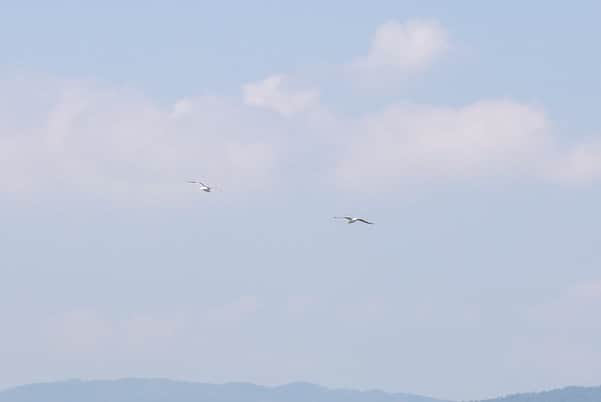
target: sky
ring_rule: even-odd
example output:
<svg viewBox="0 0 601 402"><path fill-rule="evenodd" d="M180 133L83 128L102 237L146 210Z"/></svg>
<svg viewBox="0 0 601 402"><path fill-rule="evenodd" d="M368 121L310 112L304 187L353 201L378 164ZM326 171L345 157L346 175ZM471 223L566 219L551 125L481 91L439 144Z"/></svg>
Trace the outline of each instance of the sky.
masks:
<svg viewBox="0 0 601 402"><path fill-rule="evenodd" d="M29 382L82 378L159 377L207 382L246 381L269 385L305 380L328 386L418 393L442 398L471 399L571 385L601 384L601 285L599 243L601 192L601 55L598 51L600 3L592 1L562 2L385 1L221 2L178 1L24 2L6 4L0 14L0 320L0 389ZM376 225L347 224L330 218L346 214L367 217ZM200 179L215 187L209 194L185 182Z"/></svg>

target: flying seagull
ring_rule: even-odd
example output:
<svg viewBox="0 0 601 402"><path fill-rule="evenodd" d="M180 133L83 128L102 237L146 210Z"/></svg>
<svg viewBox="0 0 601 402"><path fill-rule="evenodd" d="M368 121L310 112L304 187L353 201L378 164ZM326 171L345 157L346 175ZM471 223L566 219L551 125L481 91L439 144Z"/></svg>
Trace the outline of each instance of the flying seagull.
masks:
<svg viewBox="0 0 601 402"><path fill-rule="evenodd" d="M206 191L204 192L209 192L212 190L211 187L210 187L203 183L199 181L188 181L188 183L197 184L200 186L201 190Z"/></svg>
<svg viewBox="0 0 601 402"><path fill-rule="evenodd" d="M373 222L367 221L367 220L363 218L359 218L347 216L343 216L345 217L334 217L334 219L346 219L348 224L351 224L357 222L361 222L367 224L374 224Z"/></svg>

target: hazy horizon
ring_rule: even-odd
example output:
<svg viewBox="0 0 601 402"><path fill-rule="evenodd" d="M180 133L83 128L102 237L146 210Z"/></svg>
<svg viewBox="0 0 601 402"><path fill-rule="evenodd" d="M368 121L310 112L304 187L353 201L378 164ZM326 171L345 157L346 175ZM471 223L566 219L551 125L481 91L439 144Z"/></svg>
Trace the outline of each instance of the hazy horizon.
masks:
<svg viewBox="0 0 601 402"><path fill-rule="evenodd" d="M109 380L76 379L54 382L28 384L0 391L0 402L37 402L41 397L49 401L75 402L83 400L95 401L114 400L121 402L157 402L161 401L182 402L218 400L222 402L254 401L295 402L306 400L329 402L459 402L433 398L429 396L409 393L393 393L376 389L332 388L317 384L304 382L295 382L272 386L267 386L243 382L212 383L192 382L160 378L121 378ZM500 395L479 402L541 402L568 401L575 402L595 402L601 398L601 386L589 387L570 386L553 389L532 391L523 393Z"/></svg>
<svg viewBox="0 0 601 402"><path fill-rule="evenodd" d="M497 4L434 1L306 2L285 5L274 1L208 3L189 1L80 4L73 0L46 3L27 1L4 6L0 18L0 189L2 261L0 287L0 390L19 384L75 378L160 377L214 383L238 381L269 385L303 381L335 388L378 389L452 399L475 399L575 385L601 385L601 324L596 317L601 306L599 237L601 192L601 58L595 38L601 37L601 3L583 0L576 5L510 1ZM343 214L368 218L375 226L332 220ZM207 194L188 182L199 179L215 188Z"/></svg>

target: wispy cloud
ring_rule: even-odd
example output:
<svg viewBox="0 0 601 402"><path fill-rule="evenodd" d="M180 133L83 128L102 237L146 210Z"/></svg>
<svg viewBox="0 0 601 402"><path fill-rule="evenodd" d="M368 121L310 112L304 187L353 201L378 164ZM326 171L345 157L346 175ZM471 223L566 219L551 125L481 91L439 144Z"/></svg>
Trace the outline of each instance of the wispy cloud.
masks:
<svg viewBox="0 0 601 402"><path fill-rule="evenodd" d="M272 110L285 116L289 116L306 110L317 105L319 101L319 91L313 88L307 89L299 89L295 90L290 87L289 79L283 75L274 75L257 82L250 83L243 85L244 102L249 105Z"/></svg>
<svg viewBox="0 0 601 402"><path fill-rule="evenodd" d="M406 77L412 74L426 70L438 59L448 51L451 45L447 32L441 24L435 20L419 19L413 19L402 23L395 21L389 21L379 26L376 30L369 49L366 55L358 57L346 66L358 81L364 84L375 84Z"/></svg>

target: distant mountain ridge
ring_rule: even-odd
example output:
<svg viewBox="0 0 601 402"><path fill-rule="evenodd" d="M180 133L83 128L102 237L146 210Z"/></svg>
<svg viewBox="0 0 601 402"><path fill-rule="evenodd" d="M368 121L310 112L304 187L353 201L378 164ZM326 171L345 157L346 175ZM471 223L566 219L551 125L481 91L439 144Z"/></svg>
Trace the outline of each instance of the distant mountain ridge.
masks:
<svg viewBox="0 0 601 402"><path fill-rule="evenodd" d="M268 387L245 383L210 384L175 381L163 379L123 379L119 380L98 380L88 381L74 380L62 382L33 384L16 387L0 393L0 402L451 402L412 394L388 393L380 391L361 391L342 389L331 389L308 383L299 382L275 387Z"/></svg>
<svg viewBox="0 0 601 402"><path fill-rule="evenodd" d="M559 389L534 393L525 393L505 396L498 398L484 400L479 402L601 402L601 386L597 387L578 387L572 386Z"/></svg>
<svg viewBox="0 0 601 402"><path fill-rule="evenodd" d="M118 380L75 380L60 382L23 385L0 392L0 402L452 402L418 395L399 393L388 393L376 390L364 391L345 389L332 389L308 383L299 382L273 387L262 386L246 383L211 384L176 381L164 379L122 379ZM519 394L485 400L480 402L601 402L601 387L568 387L561 389L537 393Z"/></svg>

